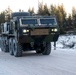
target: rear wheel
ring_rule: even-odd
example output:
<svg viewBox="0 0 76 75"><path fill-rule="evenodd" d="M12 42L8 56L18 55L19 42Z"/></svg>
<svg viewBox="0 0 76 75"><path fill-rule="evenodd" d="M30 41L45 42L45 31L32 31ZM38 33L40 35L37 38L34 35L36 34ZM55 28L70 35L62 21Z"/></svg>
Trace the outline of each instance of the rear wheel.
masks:
<svg viewBox="0 0 76 75"><path fill-rule="evenodd" d="M6 52L7 52L6 47L6 40L4 40L4 47L3 51Z"/></svg>
<svg viewBox="0 0 76 75"><path fill-rule="evenodd" d="M18 44L17 42L14 38L13 40L13 52L15 57L21 57L22 55L22 46L19 42Z"/></svg>
<svg viewBox="0 0 76 75"><path fill-rule="evenodd" d="M1 50L4 51L4 37L2 37L1 42L2 46L1 44Z"/></svg>
<svg viewBox="0 0 76 75"><path fill-rule="evenodd" d="M6 45L6 51L4 52L9 52L9 47L10 46Z"/></svg>
<svg viewBox="0 0 76 75"><path fill-rule="evenodd" d="M6 47L6 39L7 38L3 37L3 46L2 51L7 52Z"/></svg>
<svg viewBox="0 0 76 75"><path fill-rule="evenodd" d="M2 37L1 40L1 50L4 51L4 37Z"/></svg>
<svg viewBox="0 0 76 75"><path fill-rule="evenodd" d="M4 52L9 52L8 40L6 36L5 38L4 43Z"/></svg>
<svg viewBox="0 0 76 75"><path fill-rule="evenodd" d="M49 55L51 52L51 43L49 42L50 43L46 42L45 45L46 46L42 48L42 54L45 55Z"/></svg>

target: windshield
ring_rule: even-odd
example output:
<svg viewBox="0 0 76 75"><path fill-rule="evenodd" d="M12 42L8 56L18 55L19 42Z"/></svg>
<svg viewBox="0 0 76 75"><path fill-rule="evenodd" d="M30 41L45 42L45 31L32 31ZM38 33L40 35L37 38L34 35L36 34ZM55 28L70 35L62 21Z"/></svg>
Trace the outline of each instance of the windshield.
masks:
<svg viewBox="0 0 76 75"><path fill-rule="evenodd" d="M21 21L23 25L30 24L37 24L37 19L22 19Z"/></svg>
<svg viewBox="0 0 76 75"><path fill-rule="evenodd" d="M43 24L47 24L51 25L55 24L55 19L50 19L42 18L44 19L40 19L40 23Z"/></svg>

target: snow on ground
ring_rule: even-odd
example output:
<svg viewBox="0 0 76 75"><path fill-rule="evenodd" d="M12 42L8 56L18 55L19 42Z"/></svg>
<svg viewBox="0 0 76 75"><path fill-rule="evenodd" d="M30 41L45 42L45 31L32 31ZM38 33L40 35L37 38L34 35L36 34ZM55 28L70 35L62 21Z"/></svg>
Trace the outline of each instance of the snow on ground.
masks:
<svg viewBox="0 0 76 75"><path fill-rule="evenodd" d="M58 41L56 43L56 48L60 48L65 49L70 48L70 46L72 46L71 49L76 49L76 35L61 35L58 39ZM53 44L55 43L52 43L52 47L54 47Z"/></svg>
<svg viewBox="0 0 76 75"><path fill-rule="evenodd" d="M15 58L17 57L12 56L8 53L0 52L0 75L76 75L76 59L75 61L76 57L76 51L72 51L70 48L70 52L68 49L58 49L56 50L52 50L52 53L51 54L47 56L39 54L34 53L36 52L29 53L25 53L24 52L23 57Z"/></svg>

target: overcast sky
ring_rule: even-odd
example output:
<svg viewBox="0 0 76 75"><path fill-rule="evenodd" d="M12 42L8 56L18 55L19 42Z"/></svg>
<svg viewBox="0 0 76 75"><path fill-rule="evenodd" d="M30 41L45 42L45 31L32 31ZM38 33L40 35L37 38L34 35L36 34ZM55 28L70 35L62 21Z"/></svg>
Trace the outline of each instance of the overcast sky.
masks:
<svg viewBox="0 0 76 75"><path fill-rule="evenodd" d="M21 9L25 11L26 11L30 8L28 7L34 7L35 11L37 11L38 7L38 0L0 0L0 12L6 9L7 7L8 9L8 5L13 11L19 11L19 9ZM59 5L57 4L62 4L62 2L65 8L68 13L72 13L71 12L73 6L76 7L76 0L39 0L40 2L44 1L43 2L48 4L49 7L51 4Z"/></svg>

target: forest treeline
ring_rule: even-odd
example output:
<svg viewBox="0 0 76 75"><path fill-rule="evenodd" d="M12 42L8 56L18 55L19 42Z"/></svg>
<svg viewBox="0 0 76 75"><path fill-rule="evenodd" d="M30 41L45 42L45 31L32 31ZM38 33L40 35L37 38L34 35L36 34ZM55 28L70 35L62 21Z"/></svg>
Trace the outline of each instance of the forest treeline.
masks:
<svg viewBox="0 0 76 75"><path fill-rule="evenodd" d="M65 9L63 4L57 6L55 5L50 5L50 6L49 8L47 4L39 3L38 10L35 14L34 8L29 8L28 11L31 15L40 15L44 16L47 15L45 16L55 15L59 26L60 28L61 33L65 33L65 31L71 30L75 30L76 28L76 9L74 6L72 9L72 13L68 14L68 15L67 17L67 13ZM0 24L5 22L6 21L10 21L10 14L12 13L12 9L9 8L11 7L8 8L0 13Z"/></svg>

